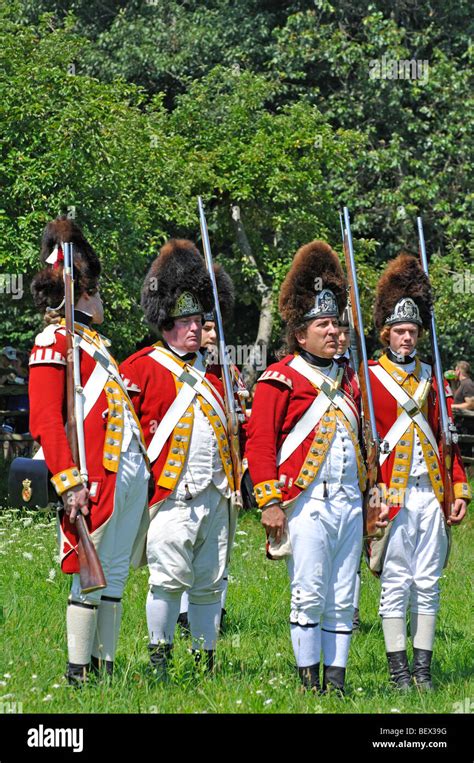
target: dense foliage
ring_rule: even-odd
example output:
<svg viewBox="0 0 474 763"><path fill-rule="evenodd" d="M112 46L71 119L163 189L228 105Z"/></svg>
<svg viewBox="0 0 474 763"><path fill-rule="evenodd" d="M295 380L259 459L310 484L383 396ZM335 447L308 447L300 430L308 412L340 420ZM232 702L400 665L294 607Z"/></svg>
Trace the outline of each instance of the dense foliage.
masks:
<svg viewBox="0 0 474 763"><path fill-rule="evenodd" d="M346 202L351 210L365 317L369 324L374 285L382 264L404 247L417 251L416 215L422 211L436 297L436 308L445 361L474 356L474 286L471 208L472 204L472 80L471 10L468 2L366 2L271 2L214 0L204 3L191 0L100 1L19 0L1 11L1 178L4 191L0 214L1 342L28 347L38 326L29 297L29 282L37 264L38 240L44 223L60 211L75 215L106 264L103 288L107 309L107 330L119 355L129 354L148 333L139 308L139 289L145 271L160 244L171 234L199 239L195 197L201 193L206 203L214 252L234 276L238 293L237 319L229 334L229 342L254 342L265 290L274 297L296 247L314 237L324 238L340 250L338 207ZM22 274L24 295L18 300L8 291L8 274ZM280 321L269 322L270 349L279 343ZM241 227L238 232L233 213L239 208Z"/></svg>

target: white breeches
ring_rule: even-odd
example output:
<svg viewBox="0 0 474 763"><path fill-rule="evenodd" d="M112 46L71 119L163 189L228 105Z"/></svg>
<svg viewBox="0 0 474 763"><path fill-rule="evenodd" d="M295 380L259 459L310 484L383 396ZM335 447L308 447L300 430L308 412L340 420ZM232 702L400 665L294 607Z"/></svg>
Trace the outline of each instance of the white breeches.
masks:
<svg viewBox="0 0 474 763"><path fill-rule="evenodd" d="M288 517L289 534L293 553L287 563L291 588L291 607L290 622L301 626L319 624L333 631L351 631L354 611L354 594L362 544L362 506L360 494L355 493L350 499L342 489L326 499L309 498L303 493L297 500Z"/></svg>
<svg viewBox="0 0 474 763"><path fill-rule="evenodd" d="M107 583L107 588L86 594L81 594L80 579L79 574L74 574L71 589L71 600L84 603L99 604L102 595L121 599L128 575L133 547L147 503L149 473L143 456L134 439L128 450L121 454L119 468L117 475L113 514L107 522L99 540L95 544Z"/></svg>
<svg viewBox="0 0 474 763"><path fill-rule="evenodd" d="M174 597L176 593L188 590L189 602L197 604L210 604L219 600L222 592L228 544L229 520L229 502L211 482L205 490L188 502L172 496L164 501L150 524L147 543L147 556L150 574L149 583L153 591L165 600L167 595Z"/></svg>
<svg viewBox="0 0 474 763"><path fill-rule="evenodd" d="M441 509L429 482L424 479L417 488L414 480L409 480L405 496L405 503L393 521L388 541L381 579L382 586L379 613L382 617L405 617L407 611L435 615L439 607L439 583L448 550L448 535Z"/></svg>

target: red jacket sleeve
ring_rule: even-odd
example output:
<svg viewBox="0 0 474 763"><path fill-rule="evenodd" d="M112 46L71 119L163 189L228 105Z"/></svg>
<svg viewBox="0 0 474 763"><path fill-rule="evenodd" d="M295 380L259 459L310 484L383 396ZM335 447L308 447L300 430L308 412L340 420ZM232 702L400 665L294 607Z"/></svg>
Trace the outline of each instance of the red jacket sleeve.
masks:
<svg viewBox="0 0 474 763"><path fill-rule="evenodd" d="M80 477L72 472L77 470L77 466L74 462L65 430L66 414L66 373L65 366L53 364L38 364L30 366L29 383L30 417L30 431L33 437L42 446L47 467L53 476L53 482L59 494L68 488L81 483ZM63 474L67 476L62 483L61 478Z"/></svg>
<svg viewBox="0 0 474 763"><path fill-rule="evenodd" d="M255 487L262 483L269 483L273 485L278 481L278 474L276 461L278 440L284 424L286 413L291 392L287 386L274 381L262 381L257 384L250 418L248 423L246 453L250 475ZM260 501L259 505L265 505Z"/></svg>

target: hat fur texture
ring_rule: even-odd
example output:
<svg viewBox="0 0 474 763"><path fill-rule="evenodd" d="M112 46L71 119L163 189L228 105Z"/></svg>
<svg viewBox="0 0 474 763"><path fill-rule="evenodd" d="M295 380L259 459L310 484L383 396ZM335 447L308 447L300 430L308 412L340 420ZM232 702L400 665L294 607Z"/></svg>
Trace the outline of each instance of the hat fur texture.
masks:
<svg viewBox="0 0 474 763"><path fill-rule="evenodd" d="M74 255L74 291L76 300L85 292L92 294L97 290L97 284L101 269L100 261L96 253L75 222L63 214L47 224L44 230L42 238L40 256L45 266L33 279L31 289L35 305L43 312L49 307L55 307L61 303L64 297L63 261L58 260L54 265L46 263L47 258L51 255L55 247L65 243L72 243Z"/></svg>
<svg viewBox="0 0 474 763"><path fill-rule="evenodd" d="M315 240L301 247L296 253L289 271L280 289L279 306L280 314L288 326L295 327L303 323L305 314L309 312L314 305L316 293L325 289L331 290L335 294L340 314L347 305L347 282L337 255L327 243L319 240Z"/></svg>
<svg viewBox="0 0 474 763"><path fill-rule="evenodd" d="M400 299L410 297L416 304L419 310L424 329L429 329L431 310L433 300L431 287L428 277L424 272L421 264L415 256L402 251L397 257L390 261L378 282L376 292L376 298L374 308L374 320L376 328L380 331L384 326L386 321L393 312L396 305Z"/></svg>
<svg viewBox="0 0 474 763"><path fill-rule="evenodd" d="M160 331L165 323L170 320L171 314L178 298L184 292L191 292L200 303L204 312L210 312L214 306L211 280L206 270L204 259L197 248L191 241L184 239L170 239L161 249L159 255L152 264L146 276L142 290L141 304L148 322Z"/></svg>

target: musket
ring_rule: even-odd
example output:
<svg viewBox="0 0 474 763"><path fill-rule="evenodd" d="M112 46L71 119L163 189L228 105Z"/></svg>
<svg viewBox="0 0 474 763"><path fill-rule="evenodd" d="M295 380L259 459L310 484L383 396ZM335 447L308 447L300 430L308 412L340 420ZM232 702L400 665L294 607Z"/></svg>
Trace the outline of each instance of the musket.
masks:
<svg viewBox="0 0 474 763"><path fill-rule="evenodd" d="M450 516L454 498L452 476L452 469L453 433L454 426L449 416L448 412L442 367L437 338L436 324L433 305L430 317L430 339L434 370L438 391L438 396L441 425L441 444L443 479L443 512L447 521ZM422 267L427 277L429 277L428 263L425 244L422 218L418 215L417 222L419 241L419 251Z"/></svg>
<svg viewBox="0 0 474 763"><path fill-rule="evenodd" d="M236 496L233 498L237 503L241 503L240 486L242 471L239 438L239 419L234 394L233 383L230 368L230 361L225 340L216 282L207 225L202 198L198 196L198 205L202 238L207 270L211 280L213 292L217 327L218 345L218 354L223 372L224 396L230 450L232 462Z"/></svg>
<svg viewBox="0 0 474 763"><path fill-rule="evenodd" d="M380 448L380 440L377 431L364 331L363 320L360 302L350 222L349 208L343 207L344 225L341 223L346 270L350 288L349 295L350 313L352 317L351 327L355 341L357 362L355 366L362 398L362 434L365 450L368 482L364 497L364 536L369 537L379 537L383 534L383 530L375 525L380 512L380 498L377 486L377 476Z"/></svg>
<svg viewBox="0 0 474 763"><path fill-rule="evenodd" d="M350 339L350 364L355 373L358 374L359 364L359 354L357 342L357 337L352 307L353 296L349 287L348 292L348 296ZM341 232L343 247L345 246L345 237L343 217L342 212L339 212L340 223L341 227ZM346 270L347 268L347 263L346 250L344 248L344 252L346 259Z"/></svg>
<svg viewBox="0 0 474 763"><path fill-rule="evenodd" d="M79 422L76 415L76 401L82 390L80 386L80 368L76 367L79 361L74 326L74 290L73 267L73 243L63 242L62 246L64 257L65 313L66 333L66 381L67 403L67 436L74 463L79 464L81 476L87 478L83 432L83 417ZM83 514L79 511L76 518L75 525L79 538L77 550L79 559L81 589L84 594L98 589L105 588L107 584L97 552L90 538ZM78 429L81 436L78 438Z"/></svg>

